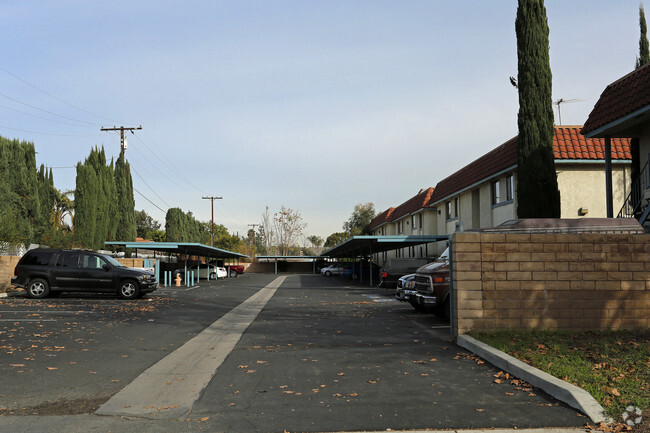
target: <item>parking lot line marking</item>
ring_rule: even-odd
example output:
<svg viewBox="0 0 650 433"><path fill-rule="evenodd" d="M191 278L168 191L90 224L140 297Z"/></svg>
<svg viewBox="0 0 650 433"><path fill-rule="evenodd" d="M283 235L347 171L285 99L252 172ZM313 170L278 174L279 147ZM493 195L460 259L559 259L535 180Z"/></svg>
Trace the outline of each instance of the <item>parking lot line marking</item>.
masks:
<svg viewBox="0 0 650 433"><path fill-rule="evenodd" d="M152 419L184 419L221 364L234 348L243 334L285 280L286 276L280 276L206 328L179 348L146 370L96 411L97 415L132 416Z"/></svg>
<svg viewBox="0 0 650 433"><path fill-rule="evenodd" d="M58 320L54 319L0 319L0 322L55 322Z"/></svg>
<svg viewBox="0 0 650 433"><path fill-rule="evenodd" d="M36 313L39 314L82 314L80 313L87 314L99 314L95 311L89 311L79 310L75 311L67 310L59 310L61 311L55 310L0 310L0 314L4 313L19 314L29 313L32 314Z"/></svg>

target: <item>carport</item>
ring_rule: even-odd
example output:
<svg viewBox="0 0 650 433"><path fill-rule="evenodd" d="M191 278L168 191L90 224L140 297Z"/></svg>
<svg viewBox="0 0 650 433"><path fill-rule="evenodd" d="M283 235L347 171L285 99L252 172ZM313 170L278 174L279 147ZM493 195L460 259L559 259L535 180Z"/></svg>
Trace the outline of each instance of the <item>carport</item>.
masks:
<svg viewBox="0 0 650 433"><path fill-rule="evenodd" d="M181 254L185 255L185 272L187 272L187 255L194 256L218 259L236 259L249 258L249 256L242 254L208 246L200 243L166 242L134 242L112 241L107 241L104 245L111 246L117 246L136 250L136 258L137 256L137 250L149 250L154 252L154 258L157 252L166 253L169 255L174 254ZM160 264L157 260L155 268L157 281L161 282L160 275Z"/></svg>
<svg viewBox="0 0 650 433"><path fill-rule="evenodd" d="M412 235L410 236L355 236L325 252L321 253L321 257L330 258L342 258L357 259L370 258L374 254L414 246L449 240L449 235ZM369 260L369 285L373 286L372 273L372 260ZM363 280L363 274L362 267L360 267L361 271L360 279Z"/></svg>
<svg viewBox="0 0 650 433"><path fill-rule="evenodd" d="M312 262L312 268L314 275L316 272L316 260L324 258L321 256L294 256L272 255L268 255L264 256L257 256L256 260L260 261L265 260L274 260L274 274L278 274L278 260L284 260L305 261L307 260Z"/></svg>

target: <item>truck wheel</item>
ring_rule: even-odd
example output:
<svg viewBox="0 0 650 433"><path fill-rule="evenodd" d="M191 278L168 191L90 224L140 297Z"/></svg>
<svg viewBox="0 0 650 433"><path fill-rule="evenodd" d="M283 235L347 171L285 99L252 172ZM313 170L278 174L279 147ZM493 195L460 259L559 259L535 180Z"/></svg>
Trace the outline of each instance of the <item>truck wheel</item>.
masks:
<svg viewBox="0 0 650 433"><path fill-rule="evenodd" d="M442 315L445 319L447 321L451 320L450 319L450 305L449 298L447 298L444 303L442 309Z"/></svg>
<svg viewBox="0 0 650 433"><path fill-rule="evenodd" d="M237 277L238 275L237 271L235 269L231 269L230 272L230 277L233 278Z"/></svg>
<svg viewBox="0 0 650 433"><path fill-rule="evenodd" d="M118 293L121 298L127 300L131 300L137 298L139 295L139 287L136 281L132 280L126 280L121 282L119 288Z"/></svg>
<svg viewBox="0 0 650 433"><path fill-rule="evenodd" d="M49 286L46 280L37 278L30 281L27 285L27 290L28 296L35 299L39 299L47 297L49 293Z"/></svg>

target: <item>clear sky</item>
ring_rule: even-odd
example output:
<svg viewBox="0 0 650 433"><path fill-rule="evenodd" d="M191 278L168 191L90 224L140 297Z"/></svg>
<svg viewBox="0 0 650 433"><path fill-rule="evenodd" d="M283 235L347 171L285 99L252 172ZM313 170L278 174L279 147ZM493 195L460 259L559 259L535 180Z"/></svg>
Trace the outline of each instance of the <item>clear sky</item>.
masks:
<svg viewBox="0 0 650 433"><path fill-rule="evenodd" d="M119 133L99 131L101 127L142 125L143 130L128 136L127 156L132 168L136 205L164 225L166 209L177 206L203 221L210 221L210 202L201 196L223 196L214 202L216 222L243 236L251 224L258 224L267 205L273 214L283 206L299 211L307 225L305 235L327 236L340 230L357 203L374 202L377 213L399 204L516 135L518 99L508 77L517 75L515 21L517 1L367 0L231 0L101 0L0 0L0 27L4 32L0 79L0 136L35 142L38 163L53 167L55 187L64 190L74 189L76 163L85 159L93 146L103 146L110 158L119 156ZM639 39L638 0L547 0L554 99L579 99L561 106L562 124L582 125L605 87L634 69Z"/></svg>

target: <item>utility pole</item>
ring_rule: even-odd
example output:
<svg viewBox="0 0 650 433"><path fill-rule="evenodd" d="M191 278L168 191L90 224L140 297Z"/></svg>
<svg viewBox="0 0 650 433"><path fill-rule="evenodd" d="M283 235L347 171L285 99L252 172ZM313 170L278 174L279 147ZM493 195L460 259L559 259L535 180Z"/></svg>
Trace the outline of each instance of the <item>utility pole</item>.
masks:
<svg viewBox="0 0 650 433"><path fill-rule="evenodd" d="M141 126L135 127L123 127L125 126L115 127L111 128L105 128L103 127L99 130L104 131L120 131L121 139L121 153L123 156L127 146L127 142L125 138L124 131L129 131L133 134L134 134L134 130L141 130L142 128Z"/></svg>
<svg viewBox="0 0 650 433"><path fill-rule="evenodd" d="M214 244L214 200L218 199L222 199L222 197L210 196L205 196L201 198L203 199L207 199L211 200L211 245L213 248Z"/></svg>

